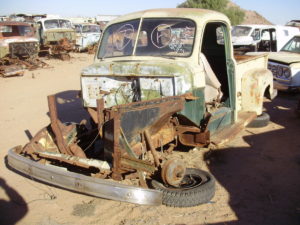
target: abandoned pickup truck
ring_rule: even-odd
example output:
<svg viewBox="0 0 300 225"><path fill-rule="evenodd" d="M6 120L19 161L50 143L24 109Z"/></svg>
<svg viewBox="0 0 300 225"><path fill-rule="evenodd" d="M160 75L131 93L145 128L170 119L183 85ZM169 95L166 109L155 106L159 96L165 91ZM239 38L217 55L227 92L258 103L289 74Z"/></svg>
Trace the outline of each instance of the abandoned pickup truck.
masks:
<svg viewBox="0 0 300 225"><path fill-rule="evenodd" d="M41 49L42 52L45 52L52 56L59 58L63 60L69 60L70 58L69 52L75 49L76 34L72 26L70 21L66 19L54 18L46 18L38 21L37 24L37 31L38 29L37 35L40 41Z"/></svg>
<svg viewBox="0 0 300 225"><path fill-rule="evenodd" d="M191 148L212 145L218 146L231 138L258 116L263 115L262 109L264 96L271 97L273 93L273 80L271 72L267 68L267 55L234 57L230 34L230 22L226 16L217 12L199 9L159 9L138 12L120 17L109 23L103 33L94 63L82 71L81 80L83 104L91 116L93 125L88 129L84 124L62 123L58 118L54 94L48 97L51 124L39 132L25 147L19 146L10 150L8 154L8 164L19 171L36 178L69 189L105 198L141 204L164 204L169 206L184 207L193 206L207 202L214 196L215 184L213 176L206 172L192 166L187 166L186 161L177 155L179 149L184 154L183 145ZM220 45L216 38L219 32L223 33L224 43Z"/></svg>
<svg viewBox="0 0 300 225"><path fill-rule="evenodd" d="M8 76L23 75L25 66L31 66L30 60L33 62L37 55L39 50L39 44L37 40L34 35L34 30L29 24L20 22L0 22L0 75L6 77Z"/></svg>
<svg viewBox="0 0 300 225"><path fill-rule="evenodd" d="M274 85L278 90L285 91L300 91L300 35L299 35L292 38L279 52L275 53L270 53L269 58L268 68L272 71L274 78Z"/></svg>
<svg viewBox="0 0 300 225"><path fill-rule="evenodd" d="M100 26L96 24L84 23L82 24L74 24L76 33L76 50L80 52L86 50L88 50L88 52L94 53L94 49L100 38L101 33Z"/></svg>

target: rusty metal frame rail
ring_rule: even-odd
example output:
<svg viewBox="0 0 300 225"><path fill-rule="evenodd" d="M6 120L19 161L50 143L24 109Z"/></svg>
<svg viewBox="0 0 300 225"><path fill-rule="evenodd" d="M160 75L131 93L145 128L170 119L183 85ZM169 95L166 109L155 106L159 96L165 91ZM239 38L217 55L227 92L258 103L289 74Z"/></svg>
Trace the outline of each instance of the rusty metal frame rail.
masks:
<svg viewBox="0 0 300 225"><path fill-rule="evenodd" d="M49 96L48 97L48 101L49 111L51 123L51 127L55 135L56 139L56 143L61 153L63 153L69 155L73 155L71 151L67 147L63 137L62 132L60 128L60 127L64 126L62 124L59 120L57 115L56 100L55 95L51 95Z"/></svg>
<svg viewBox="0 0 300 225"><path fill-rule="evenodd" d="M62 168L50 165L44 165L24 157L15 152L18 147L8 150L8 162L9 166L22 173L41 181L81 193L108 199L144 205L162 205L162 192L157 190L141 188L122 184L104 179L91 177L68 171Z"/></svg>

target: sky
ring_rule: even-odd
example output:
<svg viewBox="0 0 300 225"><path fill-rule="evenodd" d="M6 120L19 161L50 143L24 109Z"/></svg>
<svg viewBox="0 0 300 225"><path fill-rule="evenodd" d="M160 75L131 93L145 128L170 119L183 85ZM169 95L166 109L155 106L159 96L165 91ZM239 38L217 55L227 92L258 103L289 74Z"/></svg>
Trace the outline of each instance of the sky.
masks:
<svg viewBox="0 0 300 225"><path fill-rule="evenodd" d="M1 0L0 9L0 15L8 15L14 13L52 14L59 15L63 17L67 17L88 16L93 17L97 15L120 15L136 11L154 8L174 8L185 0L115 0ZM249 10L255 10L271 22L275 24L279 24L283 25L287 22L293 19L300 19L300 15L299 10L300 0L233 0L233 2L237 4L242 8Z"/></svg>

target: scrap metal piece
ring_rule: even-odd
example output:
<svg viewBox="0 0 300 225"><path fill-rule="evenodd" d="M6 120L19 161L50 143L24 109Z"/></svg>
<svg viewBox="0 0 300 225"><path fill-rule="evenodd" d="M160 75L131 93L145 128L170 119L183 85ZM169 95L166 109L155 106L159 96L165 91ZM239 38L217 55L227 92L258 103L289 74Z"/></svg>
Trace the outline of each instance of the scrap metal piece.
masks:
<svg viewBox="0 0 300 225"><path fill-rule="evenodd" d="M25 71L25 70L22 66L18 65L3 65L1 66L0 64L0 75L4 77L15 76L23 76Z"/></svg>
<svg viewBox="0 0 300 225"><path fill-rule="evenodd" d="M74 49L74 43L69 40L69 39L65 37L65 38L60 39L56 44L52 45L50 45L50 47L49 51L50 55L56 58L60 59L64 61L69 61L71 57L69 53L71 51Z"/></svg>
<svg viewBox="0 0 300 225"><path fill-rule="evenodd" d="M178 133L179 139L179 141L183 144L187 146L195 146L200 147L207 146L210 142L210 134L209 130L205 129L204 131L201 131L201 129L197 127L191 126L178 125L176 128Z"/></svg>
<svg viewBox="0 0 300 225"><path fill-rule="evenodd" d="M16 149L15 148L8 150L8 164L14 169L33 178L43 181L47 183L71 190L90 195L103 198L119 201L127 202L144 205L162 205L162 192L157 190L150 189L146 189L138 187L121 184L117 182L91 177L68 171L60 167L49 165L44 165L24 157L16 153Z"/></svg>
<svg viewBox="0 0 300 225"><path fill-rule="evenodd" d="M103 136L103 132L102 129L104 122L104 116L103 112L104 108L104 101L101 97L101 99L97 99L97 117L98 127L99 133L101 137Z"/></svg>
<svg viewBox="0 0 300 225"><path fill-rule="evenodd" d="M25 65L28 70L34 70L40 68L50 68L49 64L48 64L41 60L35 57L31 57L29 58L24 60L20 60L20 63L24 65Z"/></svg>
<svg viewBox="0 0 300 225"><path fill-rule="evenodd" d="M122 166L130 169L138 170L146 172L151 173L155 172L156 168L155 166L150 163L146 161L137 159L127 156L122 156L120 162Z"/></svg>
<svg viewBox="0 0 300 225"><path fill-rule="evenodd" d="M121 150L119 141L120 131L120 119L118 114L112 121L113 127L113 156L113 167L112 172L113 170L112 177L113 179L118 180L122 180L122 175L121 160Z"/></svg>
<svg viewBox="0 0 300 225"><path fill-rule="evenodd" d="M95 54L98 47L98 43L94 43L94 44L88 46L88 54Z"/></svg>
<svg viewBox="0 0 300 225"><path fill-rule="evenodd" d="M51 127L56 138L56 143L61 153L69 155L73 155L70 149L68 149L68 148L63 137L62 132L60 128L61 127L63 126L61 122L58 120L57 116L57 112L55 100L55 96L53 95L49 96L48 97L48 102L50 117L51 123Z"/></svg>
<svg viewBox="0 0 300 225"><path fill-rule="evenodd" d="M110 170L111 168L109 164L105 161L103 161L95 159L82 158L77 156L72 156L64 154L52 152L40 151L35 151L34 153L44 158L57 160L60 161L73 165L79 166L87 169L91 167L97 168L100 170Z"/></svg>
<svg viewBox="0 0 300 225"><path fill-rule="evenodd" d="M9 50L11 59L12 58L17 58L21 56L25 57L23 56L31 57L38 54L39 46L38 42L34 41L29 41L25 42L13 42L9 44Z"/></svg>
<svg viewBox="0 0 300 225"><path fill-rule="evenodd" d="M0 60L0 75L4 77L15 76L23 76L26 69L30 70L34 70L39 68L43 68L50 67L48 64L39 59L35 57L23 58L22 59L18 58L10 58L6 57L1 59Z"/></svg>
<svg viewBox="0 0 300 225"><path fill-rule="evenodd" d="M77 145L73 144L67 145L67 141L64 137L63 133L68 133L69 130L72 129L76 128L76 125L72 126L66 126L63 124L61 122L58 118L57 114L56 103L55 95L49 95L48 98L49 111L51 123L51 127L53 132L55 136L55 141L61 153L69 155L74 155L79 157L86 158L86 156L82 149Z"/></svg>
<svg viewBox="0 0 300 225"><path fill-rule="evenodd" d="M150 148L150 150L153 156L155 162L155 166L158 167L160 165L159 156L158 156L156 151L154 147L153 146L152 142L151 137L148 130L146 130L144 131L145 137Z"/></svg>
<svg viewBox="0 0 300 225"><path fill-rule="evenodd" d="M113 162L113 179L122 179L122 175L133 170L139 170L151 173L154 171L146 171L138 166L141 164L133 165L124 160L124 156L129 156L134 159L136 159L141 155L140 146L143 145L143 136L145 136L150 150L154 156L155 166L150 165L155 169L160 165L159 158L155 153L155 149L157 146L161 147L175 139L175 134L176 136L174 125L170 124L170 119L173 114L183 109L185 100L183 97L171 96L173 97L168 97L139 102L134 102L127 104L120 105L109 108L103 108L103 101L100 107L101 101L97 100L98 108L98 120L104 120L103 129L104 149L106 160ZM164 139L163 133L167 135L166 139ZM154 139L152 139L151 134L153 134ZM156 134L162 134L160 135L156 137ZM171 125L169 127L165 125Z"/></svg>

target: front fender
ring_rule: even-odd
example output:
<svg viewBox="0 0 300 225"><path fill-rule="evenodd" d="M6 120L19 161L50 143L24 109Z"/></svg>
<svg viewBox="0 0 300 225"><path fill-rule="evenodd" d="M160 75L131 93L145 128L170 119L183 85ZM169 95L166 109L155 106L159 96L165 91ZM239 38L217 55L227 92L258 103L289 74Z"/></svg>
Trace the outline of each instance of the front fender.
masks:
<svg viewBox="0 0 300 225"><path fill-rule="evenodd" d="M273 77L272 72L266 69L253 69L245 73L242 77L242 111L249 111L256 112L257 115L260 115L262 113L263 101L265 93L268 97L274 96L273 89Z"/></svg>

